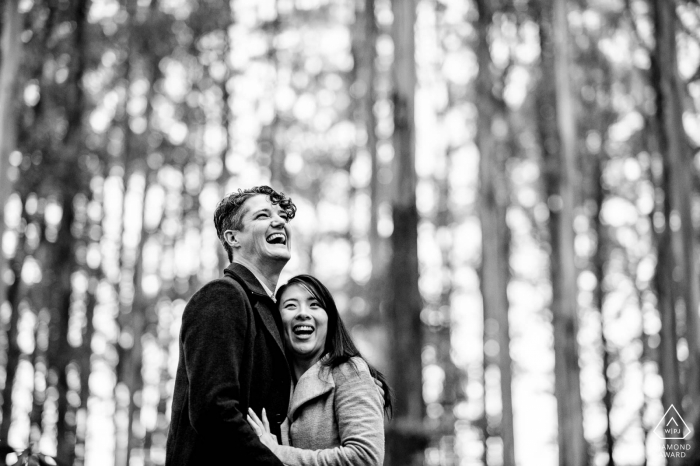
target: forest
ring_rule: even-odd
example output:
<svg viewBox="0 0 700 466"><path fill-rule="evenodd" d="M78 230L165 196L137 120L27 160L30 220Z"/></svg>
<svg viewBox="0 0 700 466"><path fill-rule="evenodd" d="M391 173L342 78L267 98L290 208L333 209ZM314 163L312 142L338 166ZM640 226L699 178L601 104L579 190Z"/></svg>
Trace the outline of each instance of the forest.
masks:
<svg viewBox="0 0 700 466"><path fill-rule="evenodd" d="M363 355L386 374L395 394L394 416L386 421L386 466L639 466L700 464L700 262L700 4L695 0L2 0L0 24L0 465L151 466L164 465L183 308L193 293L229 265L213 224L215 204L229 191L266 184L289 195L297 205L292 256L280 282L298 273L313 273L331 289L344 320ZM677 436L663 429L673 423L680 428Z"/></svg>

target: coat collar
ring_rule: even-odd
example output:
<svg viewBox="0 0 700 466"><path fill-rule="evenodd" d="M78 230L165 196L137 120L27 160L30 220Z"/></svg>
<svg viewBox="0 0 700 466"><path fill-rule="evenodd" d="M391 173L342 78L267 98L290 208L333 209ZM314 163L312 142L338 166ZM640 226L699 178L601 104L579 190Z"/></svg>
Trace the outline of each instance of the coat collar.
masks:
<svg viewBox="0 0 700 466"><path fill-rule="evenodd" d="M242 264L236 263L232 263L224 270L224 274L229 275L234 275L242 280L245 288L250 292L256 295L267 297L269 298L268 294L265 291L260 282L250 270Z"/></svg>
<svg viewBox="0 0 700 466"><path fill-rule="evenodd" d="M298 381L292 395L288 415L290 421L294 419L294 414L301 406L315 398L319 397L332 390L335 386L330 367L324 365L325 357L324 357L305 372Z"/></svg>
<svg viewBox="0 0 700 466"><path fill-rule="evenodd" d="M276 322L273 313L277 312L276 307L271 298L267 295L259 281L251 271L241 264L231 263L224 271L225 275L229 276L238 282L249 293L253 294L260 300L267 300L268 305L252 305L253 309L258 313L266 328L274 339L281 352L286 355L280 333L280 330Z"/></svg>

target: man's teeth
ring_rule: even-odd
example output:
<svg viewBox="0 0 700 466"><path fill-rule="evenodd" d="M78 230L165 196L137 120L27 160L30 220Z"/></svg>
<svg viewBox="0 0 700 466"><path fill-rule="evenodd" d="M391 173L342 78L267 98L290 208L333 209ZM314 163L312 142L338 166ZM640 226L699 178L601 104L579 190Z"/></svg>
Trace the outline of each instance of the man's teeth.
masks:
<svg viewBox="0 0 700 466"><path fill-rule="evenodd" d="M267 241L270 243L281 244L285 244L286 242L286 236L280 233L276 233L267 237Z"/></svg>

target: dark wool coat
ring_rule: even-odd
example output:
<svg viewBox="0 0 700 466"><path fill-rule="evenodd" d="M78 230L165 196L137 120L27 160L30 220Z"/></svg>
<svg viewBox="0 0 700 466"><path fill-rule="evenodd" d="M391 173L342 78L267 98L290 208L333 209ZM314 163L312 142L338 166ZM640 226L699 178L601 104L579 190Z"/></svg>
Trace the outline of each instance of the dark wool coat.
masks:
<svg viewBox="0 0 700 466"><path fill-rule="evenodd" d="M271 425L271 429L279 438L279 426L285 419L288 407L291 379L280 334L281 322L276 306L250 271L240 264L231 264L225 271L225 277L208 283L191 298L183 312L179 346L179 359L173 399L171 423L167 441L166 466L221 465L267 465L282 466L281 462L262 444L246 420L249 406L259 415L264 407Z"/></svg>

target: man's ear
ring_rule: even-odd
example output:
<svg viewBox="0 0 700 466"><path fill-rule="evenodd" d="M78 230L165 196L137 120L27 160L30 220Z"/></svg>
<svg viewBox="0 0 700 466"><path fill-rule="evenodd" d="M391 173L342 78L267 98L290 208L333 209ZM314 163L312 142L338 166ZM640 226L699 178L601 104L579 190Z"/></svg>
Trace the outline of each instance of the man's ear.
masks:
<svg viewBox="0 0 700 466"><path fill-rule="evenodd" d="M225 230L223 234L224 239L227 243L228 244L234 248L238 247L240 246L235 236L235 234L233 230Z"/></svg>

